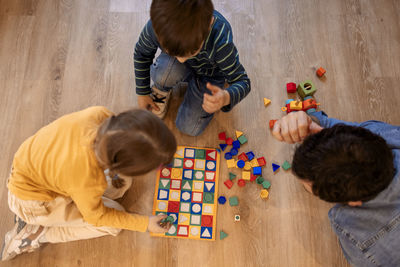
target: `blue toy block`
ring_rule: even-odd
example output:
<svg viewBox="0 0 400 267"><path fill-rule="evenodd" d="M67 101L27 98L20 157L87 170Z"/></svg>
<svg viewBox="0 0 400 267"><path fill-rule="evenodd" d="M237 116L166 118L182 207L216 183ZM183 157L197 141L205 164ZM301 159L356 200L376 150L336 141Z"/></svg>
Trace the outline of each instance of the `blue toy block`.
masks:
<svg viewBox="0 0 400 267"><path fill-rule="evenodd" d="M313 113L317 111L316 110L315 108L310 108L312 109L309 109L305 112L309 115Z"/></svg>
<svg viewBox="0 0 400 267"><path fill-rule="evenodd" d="M234 140L232 144L233 148L238 149L240 148L240 144L241 145L239 140L235 140L235 142Z"/></svg>
<svg viewBox="0 0 400 267"><path fill-rule="evenodd" d="M249 161L251 161L255 156L253 152L251 151L250 151L246 153L246 157L247 156Z"/></svg>
<svg viewBox="0 0 400 267"><path fill-rule="evenodd" d="M286 99L285 106L288 104L291 104L289 103L295 100L292 99L288 99L287 101Z"/></svg>
<svg viewBox="0 0 400 267"><path fill-rule="evenodd" d="M238 154L238 150L236 148L232 148L230 152L231 155L234 156Z"/></svg>
<svg viewBox="0 0 400 267"><path fill-rule="evenodd" d="M245 166L245 162L243 160L239 160L238 162L237 160L237 164L238 168L243 168Z"/></svg>
<svg viewBox="0 0 400 267"><path fill-rule="evenodd" d="M226 148L228 146L226 145L228 144L219 144L220 147L223 152Z"/></svg>
<svg viewBox="0 0 400 267"><path fill-rule="evenodd" d="M273 172L277 171L280 167L279 165L272 163L273 171Z"/></svg>
<svg viewBox="0 0 400 267"><path fill-rule="evenodd" d="M226 198L224 196L220 196L218 199L219 204L225 204L226 202Z"/></svg>
<svg viewBox="0 0 400 267"><path fill-rule="evenodd" d="M228 152L226 154L225 152L224 158L227 160L232 159L232 154Z"/></svg>
<svg viewBox="0 0 400 267"><path fill-rule="evenodd" d="M253 174L256 175L262 175L262 167L253 167Z"/></svg>

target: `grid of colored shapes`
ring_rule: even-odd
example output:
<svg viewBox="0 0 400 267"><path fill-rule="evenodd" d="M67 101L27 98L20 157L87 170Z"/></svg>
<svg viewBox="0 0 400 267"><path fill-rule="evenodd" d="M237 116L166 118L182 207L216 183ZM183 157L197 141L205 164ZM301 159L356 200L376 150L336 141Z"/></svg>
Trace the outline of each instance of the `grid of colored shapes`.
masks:
<svg viewBox="0 0 400 267"><path fill-rule="evenodd" d="M215 149L201 148L182 146L178 146L172 163L158 171L153 208L153 214L165 214L174 218L172 225L168 232L164 234L150 233L154 236L181 238L203 240L215 240L216 236L216 220L218 193L218 185L220 162L220 152Z"/></svg>

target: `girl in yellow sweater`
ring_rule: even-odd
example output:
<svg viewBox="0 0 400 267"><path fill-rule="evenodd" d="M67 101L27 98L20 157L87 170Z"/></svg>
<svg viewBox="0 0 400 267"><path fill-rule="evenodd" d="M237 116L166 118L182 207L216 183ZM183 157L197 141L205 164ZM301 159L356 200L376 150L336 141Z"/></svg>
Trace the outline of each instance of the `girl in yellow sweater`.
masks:
<svg viewBox="0 0 400 267"><path fill-rule="evenodd" d="M11 174L8 181L8 201L11 211L16 214L16 223L13 229L6 234L1 255L2 260L10 259L21 253L33 251L45 242L56 243L97 237L107 235L116 235L123 229L137 231L166 232L169 226L161 227L160 222L165 216L146 216L125 212L123 207L113 199L121 197L130 186L132 176L142 175L172 161L176 148L176 141L172 133L162 121L148 111L140 110L130 110L115 116L104 107L92 107L62 117L41 129L23 143L15 154Z"/></svg>

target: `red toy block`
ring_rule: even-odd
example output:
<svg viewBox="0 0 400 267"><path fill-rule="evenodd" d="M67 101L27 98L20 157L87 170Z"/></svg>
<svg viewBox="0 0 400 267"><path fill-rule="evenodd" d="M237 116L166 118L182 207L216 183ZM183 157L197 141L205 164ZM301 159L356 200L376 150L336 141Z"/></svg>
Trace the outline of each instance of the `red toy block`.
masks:
<svg viewBox="0 0 400 267"><path fill-rule="evenodd" d="M316 73L318 77L322 77L326 72L326 70L324 68L320 67L316 72Z"/></svg>
<svg viewBox="0 0 400 267"><path fill-rule="evenodd" d="M241 153L238 157L239 160L243 160L245 163L248 159L247 155L243 152L244 153Z"/></svg>
<svg viewBox="0 0 400 267"><path fill-rule="evenodd" d="M239 179L238 182L238 186L240 187L244 187L246 184L245 180L241 179Z"/></svg>
<svg viewBox="0 0 400 267"><path fill-rule="evenodd" d="M305 111L309 110L307 109L315 108L315 109L317 108L317 104L315 99L313 98L308 99L303 101L303 106L302 110Z"/></svg>
<svg viewBox="0 0 400 267"><path fill-rule="evenodd" d="M293 110L290 109L290 104L291 103L287 104L286 105L287 111L286 109L287 114L293 111Z"/></svg>
<svg viewBox="0 0 400 267"><path fill-rule="evenodd" d="M250 179L251 182L255 181L257 178L257 176L253 174L251 174Z"/></svg>
<svg viewBox="0 0 400 267"><path fill-rule="evenodd" d="M269 124L270 129L273 129L274 125L277 120L271 120L270 119Z"/></svg>
<svg viewBox="0 0 400 267"><path fill-rule="evenodd" d="M288 93L296 93L297 89L296 84L292 82L286 84L287 92Z"/></svg>
<svg viewBox="0 0 400 267"><path fill-rule="evenodd" d="M265 166L266 165L266 161L264 157L259 157L261 158L257 158L258 163L260 167Z"/></svg>
<svg viewBox="0 0 400 267"><path fill-rule="evenodd" d="M232 181L228 179L229 180L227 180L224 182L225 186L229 189L231 189L232 185L233 187L233 182Z"/></svg>
<svg viewBox="0 0 400 267"><path fill-rule="evenodd" d="M226 139L226 133L225 132L221 132L220 134L219 132L218 138L219 136L219 140L225 141Z"/></svg>
<svg viewBox="0 0 400 267"><path fill-rule="evenodd" d="M226 140L226 144L231 145L232 145L232 144L234 140L231 138L227 138Z"/></svg>

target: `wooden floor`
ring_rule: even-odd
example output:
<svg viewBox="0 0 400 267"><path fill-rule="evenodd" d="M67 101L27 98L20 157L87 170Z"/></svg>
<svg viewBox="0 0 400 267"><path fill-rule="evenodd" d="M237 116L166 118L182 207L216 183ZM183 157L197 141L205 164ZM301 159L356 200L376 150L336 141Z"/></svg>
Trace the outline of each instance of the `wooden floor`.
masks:
<svg viewBox="0 0 400 267"><path fill-rule="evenodd" d="M219 113L201 137L193 138L180 134L173 123L182 94L176 94L166 120L177 136L179 144L217 147L217 132L227 130L232 136L235 129L243 130L249 139L245 149L266 157L268 165L263 174L272 182L269 201L261 201L258 196L259 188L255 183L240 189L235 185L230 191L221 184L220 193L228 196L237 195L241 201L238 207L220 206L218 212L218 231L222 229L230 235L226 240L213 242L151 238L148 234L124 231L117 237L108 237L62 244L50 244L33 253L21 256L0 266L266 266L348 266L327 218L327 212L331 206L306 193L291 173L281 171L273 176L270 165L272 161L280 163L291 158L295 146L278 143L272 138L267 127L268 120L284 115L280 109L287 97L285 90L285 82L312 79L318 89L315 96L329 115L352 121L376 119L400 125L400 112L398 108L400 97L400 1L394 0L270 0L262 1L240 0L215 0L215 6L230 22L234 30L234 39L240 53L240 58L251 78L252 93L228 114ZM134 45L147 18L151 0L0 0L0 150L2 154L0 165L1 184L0 231L1 238L12 227L13 216L7 206L6 180L13 156L21 142L43 126L60 116L93 105L104 105L117 112L136 106L135 87L132 58ZM150 215L156 174L152 173L135 180L132 188L122 201L129 211ZM326 78L320 81L315 75L315 66L327 68ZM271 105L264 109L262 97L273 99ZM223 159L221 177L226 180L228 172ZM240 214L242 219L238 224L233 221L234 214Z"/></svg>

